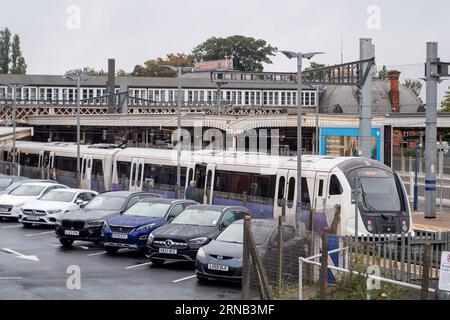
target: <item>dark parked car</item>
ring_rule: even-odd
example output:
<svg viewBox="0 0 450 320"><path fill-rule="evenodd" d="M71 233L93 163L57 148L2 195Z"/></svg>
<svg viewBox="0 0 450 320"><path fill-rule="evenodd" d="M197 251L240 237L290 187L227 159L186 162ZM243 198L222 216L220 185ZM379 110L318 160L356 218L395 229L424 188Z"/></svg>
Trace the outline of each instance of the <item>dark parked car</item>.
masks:
<svg viewBox="0 0 450 320"><path fill-rule="evenodd" d="M197 277L199 281L214 280L224 280L238 282L242 281L243 234L243 219L235 222L227 228L209 243L198 250L195 266ZM277 262L278 223L273 220L261 219L253 219L251 227L254 238L264 265L273 265ZM283 252L285 257L294 257L293 262L298 264L299 241L295 228L289 225L283 225ZM292 262L284 259L283 263L285 270Z"/></svg>
<svg viewBox="0 0 450 320"><path fill-rule="evenodd" d="M104 241L105 250L109 253L115 253L121 248L141 249L145 250L149 234L154 230L161 226L169 223L188 207L197 203L191 200L164 199L160 198L150 198L139 201L127 210L122 215L112 217L106 220L102 230Z"/></svg>
<svg viewBox="0 0 450 320"><path fill-rule="evenodd" d="M57 219L55 232L60 241L63 246L71 246L73 242L78 240L83 241L90 241L96 243L100 243L102 239L101 232L104 221L112 216L121 214L139 201L145 198L157 198L162 197L157 194L145 192L119 191L109 191L98 195L88 203L82 209L69 212L62 215Z"/></svg>
<svg viewBox="0 0 450 320"><path fill-rule="evenodd" d="M162 265L166 260L177 261L195 261L198 249L213 239L221 232L235 221L242 219L247 215L251 215L251 213L246 207L232 206L202 205L194 205L189 207L175 218L170 224L161 227L152 232L149 236L147 245L148 251L147 255L155 265Z"/></svg>

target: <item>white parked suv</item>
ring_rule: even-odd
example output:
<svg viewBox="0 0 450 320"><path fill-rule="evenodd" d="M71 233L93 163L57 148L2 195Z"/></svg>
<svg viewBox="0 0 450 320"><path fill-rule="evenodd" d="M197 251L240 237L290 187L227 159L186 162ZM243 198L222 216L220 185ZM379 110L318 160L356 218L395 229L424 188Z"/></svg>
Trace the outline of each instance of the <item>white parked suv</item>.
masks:
<svg viewBox="0 0 450 320"><path fill-rule="evenodd" d="M18 218L20 213L22 206L28 202L34 200L51 191L55 189L68 188L67 186L59 184L51 183L42 183L36 182L34 183L26 183L19 186L13 190L6 194L0 196L0 218Z"/></svg>
<svg viewBox="0 0 450 320"><path fill-rule="evenodd" d="M66 188L53 190L43 195L39 198L28 202L20 209L19 220L25 227L29 227L34 224L47 225L55 225L57 219L61 214L75 210L78 210L97 195L98 193L90 190Z"/></svg>

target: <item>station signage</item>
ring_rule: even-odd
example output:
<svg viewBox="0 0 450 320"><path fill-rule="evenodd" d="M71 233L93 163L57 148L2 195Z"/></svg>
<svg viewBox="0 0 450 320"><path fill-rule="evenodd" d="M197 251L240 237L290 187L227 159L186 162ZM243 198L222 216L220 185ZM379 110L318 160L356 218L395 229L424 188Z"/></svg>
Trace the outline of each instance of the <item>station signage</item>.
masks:
<svg viewBox="0 0 450 320"><path fill-rule="evenodd" d="M209 61L202 62L195 64L195 71L203 71L224 70L232 70L233 68L233 60L231 59L225 59L221 60L217 60Z"/></svg>
<svg viewBox="0 0 450 320"><path fill-rule="evenodd" d="M446 291L450 292L450 252L447 252L443 251L441 257L440 273L439 284L439 290Z"/></svg>

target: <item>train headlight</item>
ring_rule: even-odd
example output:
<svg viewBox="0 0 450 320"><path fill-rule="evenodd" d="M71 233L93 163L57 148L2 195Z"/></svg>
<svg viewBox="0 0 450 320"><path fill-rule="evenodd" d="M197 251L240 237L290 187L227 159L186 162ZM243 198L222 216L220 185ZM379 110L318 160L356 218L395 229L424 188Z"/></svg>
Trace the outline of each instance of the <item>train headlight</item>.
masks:
<svg viewBox="0 0 450 320"><path fill-rule="evenodd" d="M373 224L372 220L368 220L368 226L367 228L369 232L372 232L374 228L373 229Z"/></svg>
<svg viewBox="0 0 450 320"><path fill-rule="evenodd" d="M402 231L406 232L408 231L408 227L407 222L406 220L402 220Z"/></svg>

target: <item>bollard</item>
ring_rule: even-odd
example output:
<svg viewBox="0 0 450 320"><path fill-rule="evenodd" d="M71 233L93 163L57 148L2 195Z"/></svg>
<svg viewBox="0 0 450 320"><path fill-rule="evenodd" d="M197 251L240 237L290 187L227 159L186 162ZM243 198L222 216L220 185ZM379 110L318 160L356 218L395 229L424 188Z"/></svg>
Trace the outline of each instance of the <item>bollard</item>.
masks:
<svg viewBox="0 0 450 320"><path fill-rule="evenodd" d="M327 291L328 269L328 229L324 227L322 238L322 251L321 260L320 281L320 294L321 300L326 300L327 296Z"/></svg>

